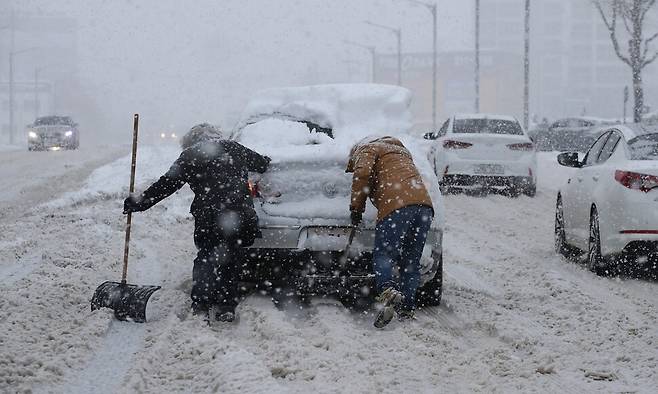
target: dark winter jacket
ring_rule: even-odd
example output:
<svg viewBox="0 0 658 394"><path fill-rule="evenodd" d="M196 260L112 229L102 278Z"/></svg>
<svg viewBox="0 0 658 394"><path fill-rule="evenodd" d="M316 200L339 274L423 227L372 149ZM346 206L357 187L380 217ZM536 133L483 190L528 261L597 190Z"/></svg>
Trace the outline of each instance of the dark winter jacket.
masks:
<svg viewBox="0 0 658 394"><path fill-rule="evenodd" d="M265 172L271 159L255 152L234 141L226 140L213 139L200 142L184 150L179 157L165 174L145 191L138 200L136 210L145 210L177 191L187 182L195 195L190 211L197 220L204 220L208 217L214 217L219 212L227 209L240 212L254 212L253 201L248 188L248 172Z"/></svg>

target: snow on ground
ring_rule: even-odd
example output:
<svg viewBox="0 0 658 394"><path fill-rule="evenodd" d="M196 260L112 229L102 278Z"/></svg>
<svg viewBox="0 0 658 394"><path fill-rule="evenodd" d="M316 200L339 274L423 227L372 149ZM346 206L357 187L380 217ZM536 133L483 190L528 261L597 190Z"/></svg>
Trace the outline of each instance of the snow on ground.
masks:
<svg viewBox="0 0 658 394"><path fill-rule="evenodd" d="M89 311L90 295L101 282L120 278L125 218L121 213L123 195L114 190L126 182L127 158L103 166L99 156L83 162L98 169L87 179L88 170L73 172L69 180L58 186L58 176L43 185L30 184L30 194L38 204L22 204L20 195L4 193L8 206L0 226L0 392L112 393L145 392L283 392L287 393L370 392L654 392L658 384L658 328L658 283L645 279L598 278L580 265L562 259L553 252L554 179L541 184L536 198L447 196L446 210L444 303L440 307L421 310L417 322L394 323L381 332L372 328L372 315L351 314L333 300L315 299L310 309L279 311L263 295L250 295L240 304L238 325L208 327L188 314L192 261L195 251L192 240L193 223L186 212L191 194L187 188L146 212L134 215L129 283L163 285L149 303L147 324L116 322L110 311ZM168 167L178 153L168 149L140 149L138 191ZM44 157L55 160L54 156L27 156L14 167L17 179L28 178ZM538 170L556 177L547 158ZM75 185L77 192L62 195L61 191Z"/></svg>

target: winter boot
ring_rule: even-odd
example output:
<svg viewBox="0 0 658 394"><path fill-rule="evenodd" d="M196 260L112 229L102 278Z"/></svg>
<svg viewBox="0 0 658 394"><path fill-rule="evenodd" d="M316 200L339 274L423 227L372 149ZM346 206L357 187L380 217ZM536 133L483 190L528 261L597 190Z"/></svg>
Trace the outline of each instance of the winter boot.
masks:
<svg viewBox="0 0 658 394"><path fill-rule="evenodd" d="M191 310L193 316L207 316L209 312L209 308L207 304L197 302L193 301L192 303Z"/></svg>
<svg viewBox="0 0 658 394"><path fill-rule="evenodd" d="M381 308L376 317L374 324L375 328L383 328L392 320L399 305L402 301L403 296L399 291L393 288L386 288L376 299Z"/></svg>

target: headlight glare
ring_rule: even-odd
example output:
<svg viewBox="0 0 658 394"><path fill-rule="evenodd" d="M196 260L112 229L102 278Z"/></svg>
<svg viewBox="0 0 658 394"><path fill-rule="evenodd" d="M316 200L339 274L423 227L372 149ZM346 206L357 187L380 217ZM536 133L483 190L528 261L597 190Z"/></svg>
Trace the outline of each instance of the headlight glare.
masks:
<svg viewBox="0 0 658 394"><path fill-rule="evenodd" d="M33 131L31 131L28 133L28 137L34 139L38 137L37 133Z"/></svg>
<svg viewBox="0 0 658 394"><path fill-rule="evenodd" d="M69 130L70 131L66 131L65 134L66 137L69 137L73 135L73 131Z"/></svg>

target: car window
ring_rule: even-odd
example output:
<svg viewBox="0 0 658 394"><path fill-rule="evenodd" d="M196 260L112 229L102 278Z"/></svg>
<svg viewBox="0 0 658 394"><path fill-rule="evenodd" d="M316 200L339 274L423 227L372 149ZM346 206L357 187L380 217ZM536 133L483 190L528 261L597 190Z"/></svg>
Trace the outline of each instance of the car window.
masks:
<svg viewBox="0 0 658 394"><path fill-rule="evenodd" d="M437 134L438 137L441 137L446 135L449 125L450 121L449 119L447 120L446 120L439 130Z"/></svg>
<svg viewBox="0 0 658 394"><path fill-rule="evenodd" d="M629 151L630 149L631 160L658 160L658 134L645 134L631 139L628 143Z"/></svg>
<svg viewBox="0 0 658 394"><path fill-rule="evenodd" d="M453 133L466 133L473 134L477 133L482 134L500 134L523 135L523 130L518 122L510 120L494 119L489 119L485 118L483 119L456 119L454 122Z"/></svg>
<svg viewBox="0 0 658 394"><path fill-rule="evenodd" d="M303 121L304 125L305 123L310 132L320 132L328 135L329 137L334 138L333 134L333 130L330 128L319 126L319 125L309 121Z"/></svg>
<svg viewBox="0 0 658 394"><path fill-rule="evenodd" d="M584 165L587 166L592 165L596 163L598 159L598 157L610 134L609 132L603 134L592 146L589 150L586 157L585 156Z"/></svg>
<svg viewBox="0 0 658 394"><path fill-rule="evenodd" d="M613 153L619 142L621 138L617 132L612 132L610 136L603 147L600 153L598 158L597 163L602 163L606 161Z"/></svg>

